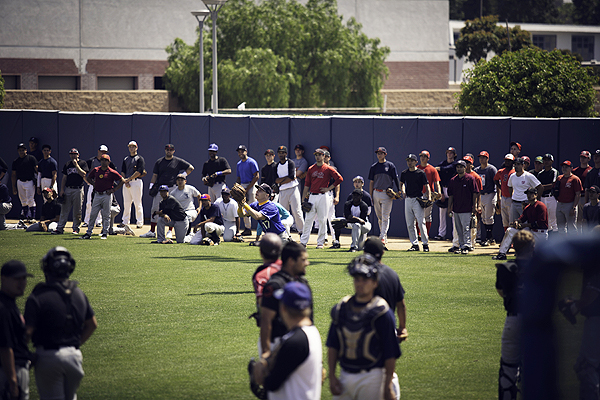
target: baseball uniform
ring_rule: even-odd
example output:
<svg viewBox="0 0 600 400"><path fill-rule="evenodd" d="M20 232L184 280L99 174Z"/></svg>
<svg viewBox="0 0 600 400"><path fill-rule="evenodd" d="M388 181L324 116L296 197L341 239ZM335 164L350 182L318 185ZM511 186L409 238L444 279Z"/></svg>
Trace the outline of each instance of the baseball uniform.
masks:
<svg viewBox="0 0 600 400"><path fill-rule="evenodd" d="M174 227L177 243L183 243L184 239L187 234L189 224L189 220L185 211L179 202L173 196L169 195L163 200L160 194L155 197L160 197L162 201L159 203L158 210L164 214L168 215L171 220L167 222L164 217L158 217L157 224L157 242L161 243L165 241L165 227L168 226Z"/></svg>
<svg viewBox="0 0 600 400"><path fill-rule="evenodd" d="M211 203L208 208L202 207L199 217L200 221L206 221L212 218L215 219L211 222L206 222L203 224L206 235L203 237L202 230L197 231L195 235L191 238L190 244L195 245L199 245L205 237L210 238L215 245L218 245L220 241L220 236L223 235L225 230L223 218L219 207L215 203Z"/></svg>
<svg viewBox="0 0 600 400"><path fill-rule="evenodd" d="M58 193L57 182L56 183L58 165L56 161L53 157L49 156L48 159L44 158L38 162L38 178L37 187L41 190L47 187L51 187L53 189Z"/></svg>
<svg viewBox="0 0 600 400"><path fill-rule="evenodd" d="M579 178L575 175L571 174L568 178L563 175L560 175L555 185L560 185L560 191L557 199L556 216L558 231L562 233L577 233L577 228L576 224L577 216L577 207L579 200L575 203L576 197L580 196L583 191L583 187Z"/></svg>
<svg viewBox="0 0 600 400"><path fill-rule="evenodd" d="M296 226L299 231L303 231L304 221L301 205L301 195L298 190L299 182L296 178L296 166L294 162L288 158L283 162L279 161L277 164L277 178L289 177L291 181L279 186L279 202L284 208L288 209L293 217Z"/></svg>
<svg viewBox="0 0 600 400"><path fill-rule="evenodd" d="M492 233L493 229L495 211L497 198L496 187L494 179L497 173L497 168L493 165L488 163L486 169L479 166L473 170L480 176L482 181L481 200L480 200L482 209L481 222L485 231L481 231L481 241L488 241L493 239Z"/></svg>
<svg viewBox="0 0 600 400"><path fill-rule="evenodd" d="M448 186L448 194L451 198L452 208L451 210L454 214L454 223L458 238L458 246L463 252L468 250L471 246L470 224L473 211L474 203L473 194L479 193L477 182L472 175L465 173L462 178L458 174L451 179Z"/></svg>
<svg viewBox="0 0 600 400"><path fill-rule="evenodd" d="M511 174L508 180L507 186L512 188L510 221L511 223L517 219L522 214L524 203L527 204L527 196L524 191L530 188L535 188L541 184L537 178L529 172L524 171L520 176L518 173Z"/></svg>
<svg viewBox="0 0 600 400"><path fill-rule="evenodd" d="M424 215L424 210L416 199L422 197L423 190L423 186L428 185L427 177L423 170L416 168L413 172L408 169L401 172L400 180L404 185L404 190L406 195L405 202L405 219L409 235L409 239L413 247L418 247L418 239L415 224L415 219L420 228L423 246L428 245L428 238Z"/></svg>
<svg viewBox="0 0 600 400"><path fill-rule="evenodd" d="M523 213L517 220L518 222L531 224L531 227L524 228L532 233L537 244L540 244L547 240L548 236L548 212L544 203L539 200L532 204L529 204L524 208ZM509 227L506 231L503 239L498 252L505 255L510 248L514 235L520 230L515 228Z"/></svg>
<svg viewBox="0 0 600 400"><path fill-rule="evenodd" d="M73 209L73 232L78 234L81 222L84 193L83 191L84 179L79 173L72 160L69 160L63 167L62 171L63 177L63 183L61 183L61 190L64 182L64 201L61 210L61 214L57 228L57 231L62 232L68 221L69 212ZM78 160L78 164L83 171L88 172L88 164L83 160Z"/></svg>
<svg viewBox="0 0 600 400"><path fill-rule="evenodd" d="M122 176L115 170L109 167L105 170L100 167L95 167L88 175L89 179L94 180L94 193L90 215L90 221L95 221L99 213L101 212L102 218L102 230L101 234L104 239L109 232L111 208L112 200L112 194L115 188L114 181L122 181ZM86 235L91 236L94 225L90 223L87 230Z"/></svg>
<svg viewBox="0 0 600 400"><path fill-rule="evenodd" d="M502 222L505 229L509 226L510 222L510 213L512 201L509 187L508 186L508 180L511 175L515 173L514 169L511 167L509 170L507 167L499 169L494 178L494 181L500 182L500 193L501 197L500 202Z"/></svg>
<svg viewBox="0 0 600 400"><path fill-rule="evenodd" d="M541 195L540 199L546 206L548 210L548 216L549 230L557 232L558 228L557 226L556 215L557 201L553 194L551 189L546 189ZM537 178L542 185L554 184L558 178L559 174L557 170L551 167L551 168L542 170L537 174Z"/></svg>
<svg viewBox="0 0 600 400"><path fill-rule="evenodd" d="M170 160L165 157L160 158L155 162L152 173L157 175L157 181L153 184L158 186L167 185L171 191L175 187L177 175L189 169L192 165L179 157L173 156ZM151 219L152 222L158 222L158 217L153 213L159 209L159 205L162 200L161 196L158 193L153 199L151 210L151 215L155 215Z"/></svg>
<svg viewBox="0 0 600 400"><path fill-rule="evenodd" d="M102 220L100 214L97 220L90 223L90 219L92 204L93 185L88 184L87 198L86 205L86 210L84 220L84 226L89 225L99 224ZM101 166L100 159L97 157L93 157L86 161L88 167L87 171L91 171L95 168ZM109 167L116 170L116 167L112 161L109 163Z"/></svg>
<svg viewBox="0 0 600 400"><path fill-rule="evenodd" d="M202 173L202 178L209 177L214 174L217 174L216 178L214 178L214 182L208 185L208 193L211 199L215 201L221 197L221 192L226 186L225 182L226 176L222 174L222 170L223 171L232 169L231 168L226 158L220 156L216 156L215 160L210 159L205 162L203 166Z"/></svg>
<svg viewBox="0 0 600 400"><path fill-rule="evenodd" d="M142 197L143 193L143 183L142 179L140 175L137 178L124 185L123 190L123 203L124 209L122 219L123 224L129 225L131 221L131 205L134 205L137 226L140 227L144 223ZM134 156L129 155L124 158L122 165L122 172L123 176L128 178L133 176L135 172L139 172L142 176L145 170L145 160L141 155L137 154Z"/></svg>
<svg viewBox="0 0 600 400"><path fill-rule="evenodd" d="M237 164L236 173L241 185L246 189L247 193L246 199L249 204L254 202L256 189L254 185L250 185L254 179L254 175L260 170L257 163L252 157L248 157L245 161L240 160ZM251 229L251 217L244 217L244 222L245 230Z"/></svg>
<svg viewBox="0 0 600 400"><path fill-rule="evenodd" d="M387 241L387 234L389 227L391 210L392 212L393 199L386 194L386 189L393 188L394 183L399 190L400 186L395 165L391 162L386 160L385 162L375 162L370 168L368 179L372 182L373 188L372 197L374 210L378 220L380 232L379 236L385 244Z"/></svg>
<svg viewBox="0 0 600 400"><path fill-rule="evenodd" d="M16 177L16 183L13 179L13 194L16 188L22 207L21 216L24 219L34 219L36 210L35 193L37 174L37 159L33 156L25 153L24 157L19 157L13 161L12 165L13 177Z"/></svg>
<svg viewBox="0 0 600 400"><path fill-rule="evenodd" d="M224 230L223 235L223 240L230 243L237 232L236 219L238 216L237 211L238 205L235 200L231 199L226 204L223 200L223 197L221 197L214 202L220 210L223 221Z"/></svg>

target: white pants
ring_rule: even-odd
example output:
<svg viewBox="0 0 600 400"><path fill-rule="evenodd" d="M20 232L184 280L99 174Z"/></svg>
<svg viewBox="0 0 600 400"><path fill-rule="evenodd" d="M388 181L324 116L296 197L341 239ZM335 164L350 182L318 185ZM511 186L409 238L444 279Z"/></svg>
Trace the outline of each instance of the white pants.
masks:
<svg viewBox="0 0 600 400"><path fill-rule="evenodd" d="M552 196L547 197L540 197L540 201L545 204L547 208L548 218L548 226L549 230L556 232L558 229L556 215L557 204L557 200Z"/></svg>
<svg viewBox="0 0 600 400"><path fill-rule="evenodd" d="M482 223L485 225L494 225L494 219L497 197L496 193L489 193L481 196L482 216Z"/></svg>
<svg viewBox="0 0 600 400"><path fill-rule="evenodd" d="M40 185L42 192L46 187L50 187L53 189L57 192L58 192L57 184L56 180L52 186L52 178L40 178L40 182L39 187ZM44 203L46 203L46 200L44 196Z"/></svg>
<svg viewBox="0 0 600 400"><path fill-rule="evenodd" d="M289 217L285 219L281 219L281 221L288 235L289 237L291 233L290 232L291 226L292 226L294 222L294 218L290 215Z"/></svg>
<svg viewBox="0 0 600 400"><path fill-rule="evenodd" d="M329 210L328 203L328 199L326 194L311 194L309 197L309 202L313 205L311 209L307 214L304 223L301 239L301 244L306 245L308 242L312 228L313 222L317 217L319 222L319 227L317 243L319 245L323 245L326 237L327 229L327 222Z"/></svg>
<svg viewBox="0 0 600 400"><path fill-rule="evenodd" d="M379 237L384 240L387 240L387 233L389 229L390 215L392 210L393 200L384 192L373 190L373 207L378 220L379 227L380 233Z"/></svg>
<svg viewBox="0 0 600 400"><path fill-rule="evenodd" d="M332 396L332 400L356 400L361 399L370 400L383 399L384 386L385 382L385 372L383 368L376 368L367 372L355 373L348 373L342 369L339 380L342 386L342 394L338 396Z"/></svg>
<svg viewBox="0 0 600 400"><path fill-rule="evenodd" d="M35 184L33 180L29 181L25 181L17 180L17 190L20 201L22 206L35 207L36 205L34 197L36 192L35 188Z"/></svg>
<svg viewBox="0 0 600 400"><path fill-rule="evenodd" d="M571 215L571 210L572 212L574 206L573 202L565 203L557 202L556 211L556 223L557 221L558 232L562 233L566 233L573 234L577 233L576 221L577 217L577 210L575 209L574 215Z"/></svg>
<svg viewBox="0 0 600 400"><path fill-rule="evenodd" d="M428 236L424 216L424 210L416 198L407 197L405 200L405 218L409 235L409 239L412 245L418 245L418 239L415 223L415 219L421 232L421 237L423 245L428 245Z"/></svg>
<svg viewBox="0 0 600 400"><path fill-rule="evenodd" d="M183 243L188 230L189 225L189 221L186 217L183 221L175 221L171 220L167 222L164 217L159 217L157 221L157 232L156 230L157 237L157 241L160 243L166 241L165 234L165 226L174 227L176 238L176 243Z"/></svg>
<svg viewBox="0 0 600 400"><path fill-rule="evenodd" d="M6 229L6 225L5 223L6 219L5 215L9 213L12 209L12 203L0 203L0 230L4 230Z"/></svg>
<svg viewBox="0 0 600 400"><path fill-rule="evenodd" d="M247 184L241 184L246 190L246 199L248 204L250 204L255 201L255 198L256 188L254 185L250 188L248 188L249 184L250 183L245 183ZM245 229L251 229L251 217L245 217L243 218Z"/></svg>
<svg viewBox="0 0 600 400"><path fill-rule="evenodd" d="M129 225L131 220L131 205L133 202L136 214L136 222L138 225L143 224L144 219L143 212L142 196L143 192L143 181L139 178L130 182L128 188L127 185L123 185L123 212L122 221L124 225Z"/></svg>
<svg viewBox="0 0 600 400"><path fill-rule="evenodd" d="M17 379L17 383L20 391L21 397L18 399L29 400L29 387L30 379L29 368L25 367L15 366L15 370ZM4 388L7 386L8 380L2 369L0 367L0 387L4 392Z"/></svg>
<svg viewBox="0 0 600 400"><path fill-rule="evenodd" d="M84 223L89 224L90 224L90 218L92 207L92 200L93 186L89 185L88 184L87 199L86 206L86 210L84 219ZM92 226L96 223L100 223L102 221L101 216L98 216L97 220L92 222Z"/></svg>
<svg viewBox="0 0 600 400"><path fill-rule="evenodd" d="M285 209L289 210L292 216L297 227L298 231L303 231L304 221L301 205L301 199L300 194L296 187L291 188L280 191L279 196L279 202Z"/></svg>
<svg viewBox="0 0 600 400"><path fill-rule="evenodd" d="M439 207L439 222L438 235L442 237L443 238L445 238L446 234L447 226L447 208L443 208ZM448 197L447 192L447 187L442 187L442 190L444 194L445 198L447 198Z"/></svg>
<svg viewBox="0 0 600 400"><path fill-rule="evenodd" d="M502 241L500 245L499 252L500 253L506 254L510 248L511 243L514 236L519 230L515 228L509 227L506 231ZM537 232L533 231L529 228L523 228L532 233L534 237L537 246L547 240L548 236L548 231L544 230L538 230Z"/></svg>
<svg viewBox="0 0 600 400"><path fill-rule="evenodd" d="M231 242L236 233L236 222L234 221L230 221L223 219L224 226L223 239L226 242Z"/></svg>
<svg viewBox="0 0 600 400"><path fill-rule="evenodd" d="M38 391L41 399L58 399L73 400L77 399L76 392L84 375L82 364L82 352L74 347L63 347L57 350L45 350L39 347L36 352L38 358L35 365L35 374Z"/></svg>
<svg viewBox="0 0 600 400"><path fill-rule="evenodd" d="M210 234L214 232L219 236L223 235L225 228L223 225L219 225L211 222L207 222L204 226L204 231L205 229L206 234ZM203 239L202 230L198 230L194 235L191 240L189 244L194 245L199 245Z"/></svg>
<svg viewBox="0 0 600 400"><path fill-rule="evenodd" d="M510 219L512 200L510 197L506 197L502 196L501 199L501 214L503 226L505 228L507 228L511 222Z"/></svg>
<svg viewBox="0 0 600 400"><path fill-rule="evenodd" d="M365 240L365 237L371 229L371 223L367 220L365 224L355 223L349 223L348 225L352 231L352 240L351 247L358 249L362 249L362 246Z"/></svg>
<svg viewBox="0 0 600 400"><path fill-rule="evenodd" d="M210 197L212 203L214 203L217 199L222 197L222 190L226 187L226 183L224 182L220 182L222 183L215 183L212 187L208 187L208 193Z"/></svg>

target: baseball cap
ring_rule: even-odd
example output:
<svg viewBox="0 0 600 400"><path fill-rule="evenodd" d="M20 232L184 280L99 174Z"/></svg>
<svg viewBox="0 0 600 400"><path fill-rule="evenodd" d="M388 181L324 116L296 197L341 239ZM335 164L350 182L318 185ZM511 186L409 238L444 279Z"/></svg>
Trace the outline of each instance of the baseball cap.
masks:
<svg viewBox="0 0 600 400"><path fill-rule="evenodd" d="M463 157L463 160L470 163L471 164L473 164L473 158L471 156L467 155Z"/></svg>
<svg viewBox="0 0 600 400"><path fill-rule="evenodd" d="M594 154L596 155L600 155L600 149L597 149Z"/></svg>
<svg viewBox="0 0 600 400"><path fill-rule="evenodd" d="M12 278L21 278L26 276L29 277L33 277L33 275L27 272L26 266L20 261L16 260L11 260L2 265L1 272L0 271L1 276Z"/></svg>
<svg viewBox="0 0 600 400"><path fill-rule="evenodd" d="M218 149L219 149L217 144L213 143L209 145L208 150L209 151L218 151Z"/></svg>
<svg viewBox="0 0 600 400"><path fill-rule="evenodd" d="M304 146L300 144L298 144L293 148L295 149L299 149L303 151L305 150Z"/></svg>
<svg viewBox="0 0 600 400"><path fill-rule="evenodd" d="M169 191L169 187L166 185L162 185L159 187L159 191Z"/></svg>
<svg viewBox="0 0 600 400"><path fill-rule="evenodd" d="M324 152L324 156L327 157L331 157L331 155L329 151L325 150Z"/></svg>
<svg viewBox="0 0 600 400"><path fill-rule="evenodd" d="M38 143L39 143L39 139L36 137L30 137L29 141L31 142Z"/></svg>
<svg viewBox="0 0 600 400"><path fill-rule="evenodd" d="M319 148L315 149L315 150L313 154L320 154L325 155L325 150L322 149L322 148Z"/></svg>
<svg viewBox="0 0 600 400"><path fill-rule="evenodd" d="M77 148L72 148L69 153L72 154L79 154L79 152Z"/></svg>
<svg viewBox="0 0 600 400"><path fill-rule="evenodd" d="M330 148L328 146L324 145L320 146L319 148L326 150L326 151L330 151Z"/></svg>
<svg viewBox="0 0 600 400"><path fill-rule="evenodd" d="M27 148L24 143L19 143L17 147L17 149L21 149L20 148L26 149Z"/></svg>
<svg viewBox="0 0 600 400"><path fill-rule="evenodd" d="M169 143L170 144L166 144L165 146L165 149L175 149L174 145Z"/></svg>
<svg viewBox="0 0 600 400"><path fill-rule="evenodd" d="M223 188L221 193L223 194L230 195L230 189L226 187Z"/></svg>
<svg viewBox="0 0 600 400"><path fill-rule="evenodd" d="M53 193L54 193L54 189L50 187L47 187L43 189L44 192Z"/></svg>
<svg viewBox="0 0 600 400"><path fill-rule="evenodd" d="M363 251L374 256L378 260L380 260L384 252L385 248L380 238L376 237L369 237L365 242L363 246Z"/></svg>
<svg viewBox="0 0 600 400"><path fill-rule="evenodd" d="M589 189L589 191L596 193L600 193L600 187L596 185L592 185Z"/></svg>
<svg viewBox="0 0 600 400"><path fill-rule="evenodd" d="M554 158L552 154L548 153L547 153L543 155L543 158L549 159L553 161L554 161Z"/></svg>
<svg viewBox="0 0 600 400"><path fill-rule="evenodd" d="M585 151L585 150L581 152L580 157L585 157L589 159L591 158L591 155L589 151Z"/></svg>
<svg viewBox="0 0 600 400"><path fill-rule="evenodd" d="M244 145L240 144L237 148L236 151L243 150L243 151L247 151L247 147Z"/></svg>
<svg viewBox="0 0 600 400"><path fill-rule="evenodd" d="M484 156L488 158L489 160L489 153L486 151L481 151L479 154L479 156Z"/></svg>
<svg viewBox="0 0 600 400"><path fill-rule="evenodd" d="M109 161L111 160L109 154L105 154L107 153L103 154L102 154L100 158L100 160L101 160L105 159Z"/></svg>
<svg viewBox="0 0 600 400"><path fill-rule="evenodd" d="M466 162L463 160L458 160L456 163L457 167L458 165L462 166L466 168Z"/></svg>
<svg viewBox="0 0 600 400"><path fill-rule="evenodd" d="M513 155L509 153L505 155L504 159L506 160L510 160L514 161L515 159L514 155Z"/></svg>
<svg viewBox="0 0 600 400"><path fill-rule="evenodd" d="M293 282L289 282L281 289L275 291L273 295L277 299L281 301L286 307L298 310L304 310L310 307L312 302L312 295L307 285L294 281Z"/></svg>
<svg viewBox="0 0 600 400"><path fill-rule="evenodd" d="M526 162L530 164L531 162L530 158L527 156L523 156L520 158L522 158L524 162Z"/></svg>
<svg viewBox="0 0 600 400"><path fill-rule="evenodd" d="M274 150L270 149L267 149L264 154L266 155L268 154L273 155L275 154Z"/></svg>
<svg viewBox="0 0 600 400"><path fill-rule="evenodd" d="M208 194L203 194L200 196L200 200L211 200L210 195Z"/></svg>
<svg viewBox="0 0 600 400"><path fill-rule="evenodd" d="M510 141L510 146L511 148L514 144L520 151L522 147L520 143L513 141L511 143Z"/></svg>
<svg viewBox="0 0 600 400"><path fill-rule="evenodd" d="M424 155L428 157L429 158L430 158L430 154L427 150L423 150L419 155L419 156Z"/></svg>
<svg viewBox="0 0 600 400"><path fill-rule="evenodd" d="M181 179L179 178L183 179L187 179L187 176L183 174L178 174L176 178L177 179Z"/></svg>
<svg viewBox="0 0 600 400"><path fill-rule="evenodd" d="M128 146L132 146L132 145L137 147L138 146L137 142L132 140L132 142L131 140L128 144Z"/></svg>
<svg viewBox="0 0 600 400"><path fill-rule="evenodd" d="M109 150L107 146L106 145L102 145L99 147L99 151L101 151L108 152Z"/></svg>
<svg viewBox="0 0 600 400"><path fill-rule="evenodd" d="M541 156L536 156L535 161L537 163L542 163L543 161L543 157Z"/></svg>
<svg viewBox="0 0 600 400"><path fill-rule="evenodd" d="M375 153L382 152L386 154L387 154L387 151L385 147L378 147L375 151Z"/></svg>
<svg viewBox="0 0 600 400"><path fill-rule="evenodd" d="M272 189L268 184L264 183L260 185L255 185L255 186L258 190L262 190L270 196L273 192L272 193Z"/></svg>
<svg viewBox="0 0 600 400"><path fill-rule="evenodd" d="M538 191L537 188L533 188L531 187L527 189L523 192L526 194L528 193L537 194Z"/></svg>
<svg viewBox="0 0 600 400"><path fill-rule="evenodd" d="M288 152L287 147L282 145L283 146L279 146L277 152L282 152L286 153Z"/></svg>
<svg viewBox="0 0 600 400"><path fill-rule="evenodd" d="M416 155L411 153L407 155L406 160L412 159L413 160L418 161L417 157Z"/></svg>
<svg viewBox="0 0 600 400"><path fill-rule="evenodd" d="M355 176L353 179L353 182L357 180L359 180L363 182L364 184L364 178L362 176L358 175L359 176Z"/></svg>
<svg viewBox="0 0 600 400"><path fill-rule="evenodd" d="M562 162L561 165L561 166L565 165L571 167L572 167L572 165L571 161L567 160L566 160Z"/></svg>
<svg viewBox="0 0 600 400"><path fill-rule="evenodd" d="M516 164L523 164L524 162L523 158L521 157L519 157L515 159L514 162Z"/></svg>
<svg viewBox="0 0 600 400"><path fill-rule="evenodd" d="M378 273L378 263L375 257L370 254L364 254L359 256L354 259L349 263L347 268L349 273L352 277L359 275L365 276L367 278L372 278L377 279Z"/></svg>
<svg viewBox="0 0 600 400"><path fill-rule="evenodd" d="M456 149L453 147L448 147L448 150L447 148L446 152L450 151L455 153L456 155Z"/></svg>

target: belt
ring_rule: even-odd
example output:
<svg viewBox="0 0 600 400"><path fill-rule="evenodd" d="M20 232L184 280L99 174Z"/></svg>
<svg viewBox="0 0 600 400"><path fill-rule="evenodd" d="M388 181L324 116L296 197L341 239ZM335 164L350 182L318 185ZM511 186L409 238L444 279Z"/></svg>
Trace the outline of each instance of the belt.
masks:
<svg viewBox="0 0 600 400"><path fill-rule="evenodd" d="M344 367L343 371L347 373L353 374L366 373L370 371L371 369L372 368L367 369L353 370L345 369Z"/></svg>
<svg viewBox="0 0 600 400"><path fill-rule="evenodd" d="M386 190L377 189L373 189L376 191L380 192L384 192Z"/></svg>
<svg viewBox="0 0 600 400"><path fill-rule="evenodd" d="M546 197L544 198L549 197L553 197L552 194L544 194L540 197Z"/></svg>
<svg viewBox="0 0 600 400"><path fill-rule="evenodd" d="M79 346L60 345L42 345L39 347L41 347L45 350L58 350L65 347L74 347L79 350Z"/></svg>
<svg viewBox="0 0 600 400"><path fill-rule="evenodd" d="M547 230L541 229L537 230L539 229L530 229L534 232L545 233L547 233Z"/></svg>
<svg viewBox="0 0 600 400"><path fill-rule="evenodd" d="M94 193L101 195L108 195L112 193L109 193L109 190L106 191L101 192L99 191L94 191Z"/></svg>
<svg viewBox="0 0 600 400"><path fill-rule="evenodd" d="M73 189L80 189L83 187L81 186L66 186L66 188Z"/></svg>
<svg viewBox="0 0 600 400"><path fill-rule="evenodd" d="M17 179L22 182L27 182L32 181L32 179Z"/></svg>
<svg viewBox="0 0 600 400"><path fill-rule="evenodd" d="M312 192L309 194L314 195L321 195L326 193L312 193Z"/></svg>

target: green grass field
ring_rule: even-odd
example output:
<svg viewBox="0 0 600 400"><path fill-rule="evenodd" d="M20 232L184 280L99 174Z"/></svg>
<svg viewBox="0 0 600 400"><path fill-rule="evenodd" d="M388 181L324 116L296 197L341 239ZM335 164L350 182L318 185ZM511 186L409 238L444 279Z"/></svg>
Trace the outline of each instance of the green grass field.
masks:
<svg viewBox="0 0 600 400"><path fill-rule="evenodd" d="M83 347L85 376L79 391L80 399L253 399L248 387L246 367L248 360L257 354L258 327L248 316L255 310L251 276L261 262L257 248L241 243L225 243L217 247L181 245L152 245L149 240L135 237L111 236L106 242L95 235L91 241L78 240L76 235L53 236L48 234L4 230L0 235L0 263L15 258L22 260L35 275L28 284L26 297L43 276L38 263L49 248L61 244L70 250L78 263L72 278L79 281L96 312L100 328ZM384 261L398 272L406 293L409 339L402 346L403 354L395 366L399 376L403 399L497 399L497 381L500 353L500 339L505 315L501 299L494 289L495 273L494 261L488 256L451 256L442 253L416 254L399 251L385 253ZM352 283L344 268L353 256L342 250L309 250L308 279L314 292L315 320L324 342L329 328L329 310L340 298L352 292ZM566 393L576 395L577 384L571 367L577 348L573 345L574 354L565 357ZM323 399L331 399L327 380L323 388ZM564 325L561 335L570 336L574 327ZM32 399L38 398L32 381ZM18 303L22 310L25 300L24 296Z"/></svg>

